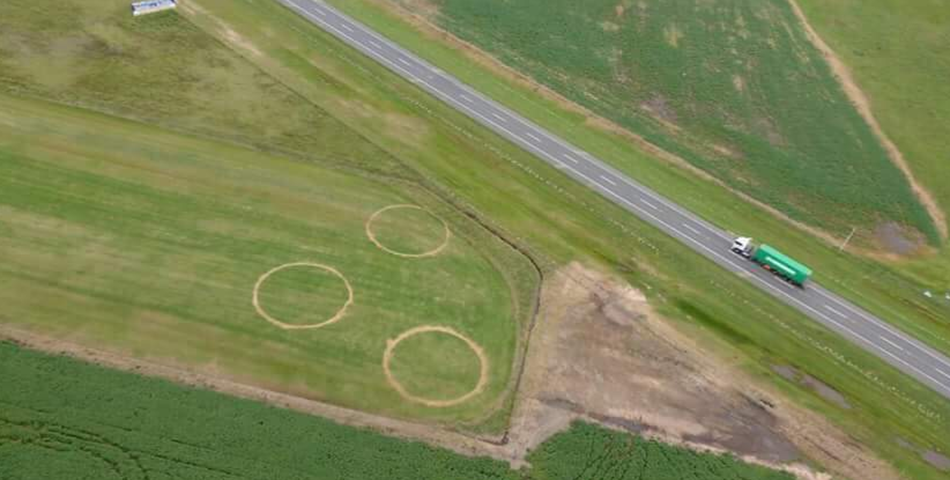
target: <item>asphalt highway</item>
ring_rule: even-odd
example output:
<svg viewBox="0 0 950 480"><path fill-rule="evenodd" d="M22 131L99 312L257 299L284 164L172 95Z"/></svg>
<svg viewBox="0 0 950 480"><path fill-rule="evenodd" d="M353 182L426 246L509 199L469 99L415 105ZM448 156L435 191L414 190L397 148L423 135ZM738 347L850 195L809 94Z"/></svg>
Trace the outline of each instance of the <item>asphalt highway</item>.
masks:
<svg viewBox="0 0 950 480"><path fill-rule="evenodd" d="M950 359L855 305L833 294L813 281L802 288L793 286L729 250L733 239L726 232L708 223L602 162L484 96L363 25L322 2L313 0L278 0L319 27L478 122L557 168L567 175L584 184L728 270L747 279L752 284L835 331L909 375L914 377L950 399Z"/></svg>

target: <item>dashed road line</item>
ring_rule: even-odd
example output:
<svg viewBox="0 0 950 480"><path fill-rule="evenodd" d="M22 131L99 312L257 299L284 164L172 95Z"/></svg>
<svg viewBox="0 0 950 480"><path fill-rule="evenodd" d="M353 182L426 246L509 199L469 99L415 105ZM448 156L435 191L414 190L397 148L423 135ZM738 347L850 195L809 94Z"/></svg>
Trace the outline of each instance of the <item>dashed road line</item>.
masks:
<svg viewBox="0 0 950 480"><path fill-rule="evenodd" d="M702 232L687 223L682 223L683 227L691 231L696 234L701 235L702 235Z"/></svg>
<svg viewBox="0 0 950 480"><path fill-rule="evenodd" d="M614 180L610 179L610 178L603 175L600 175L599 178L605 181L611 185L616 186L617 184Z"/></svg>
<svg viewBox="0 0 950 480"><path fill-rule="evenodd" d="M828 310L843 318L847 318L847 316L843 313L828 305L823 306Z"/></svg>
<svg viewBox="0 0 950 480"><path fill-rule="evenodd" d="M889 344L901 351L904 351L904 348L885 337L886 336L879 335L879 338Z"/></svg>

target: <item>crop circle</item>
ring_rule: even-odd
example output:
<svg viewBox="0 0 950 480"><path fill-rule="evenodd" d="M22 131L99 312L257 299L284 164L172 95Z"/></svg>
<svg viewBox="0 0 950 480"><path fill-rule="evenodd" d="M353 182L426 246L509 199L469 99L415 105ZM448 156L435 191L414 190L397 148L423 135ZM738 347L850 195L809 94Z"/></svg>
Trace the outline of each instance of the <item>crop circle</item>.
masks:
<svg viewBox="0 0 950 480"><path fill-rule="evenodd" d="M259 277L253 289L252 300L253 305L257 313L266 320L277 327L287 330L291 330L314 329L326 326L336 322L343 318L348 307L352 304L354 296L352 287L346 278L338 271L332 267L318 263L304 262L298 262L281 265L270 270ZM307 267L320 269L326 271L339 278L343 283L347 292L347 299L343 306L330 318L324 321L318 323L302 325L293 324L282 321L269 314L260 304L259 295L260 289L270 276L280 271L291 268L296 268L299 267Z"/></svg>
<svg viewBox="0 0 950 480"><path fill-rule="evenodd" d="M487 384L489 373L489 363L482 347L466 336L449 327L433 325L423 325L403 332L394 339L388 340L383 359L383 367L388 383L405 399L430 407L442 408L457 405L470 399L482 392ZM402 342L410 337L426 333L439 333L449 335L458 339L465 343L477 357L480 365L478 381L473 389L467 393L456 398L445 400L431 399L418 396L411 393L396 379L391 370L391 362L397 346Z"/></svg>
<svg viewBox="0 0 950 480"><path fill-rule="evenodd" d="M447 247L450 241L451 233L447 223L424 208L417 205L405 204L398 204L385 207L373 213L369 218L365 224L365 229L368 239L382 250L393 255L409 258L419 258L435 256ZM379 216L389 211L398 209L410 209L422 211L440 222L443 228L444 233L442 241L439 245L427 251L421 252L403 252L388 247L381 242L373 231L373 224Z"/></svg>

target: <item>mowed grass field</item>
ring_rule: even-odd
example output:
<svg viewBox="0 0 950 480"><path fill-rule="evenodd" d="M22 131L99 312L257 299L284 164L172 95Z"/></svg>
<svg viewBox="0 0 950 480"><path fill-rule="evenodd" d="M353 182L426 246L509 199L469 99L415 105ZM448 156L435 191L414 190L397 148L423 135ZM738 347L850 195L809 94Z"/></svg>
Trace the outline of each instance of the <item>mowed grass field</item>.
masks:
<svg viewBox="0 0 950 480"><path fill-rule="evenodd" d="M479 47L570 100L676 154L737 189L780 210L796 220L838 234L854 227L870 233L891 221L906 226L912 235L923 234L934 246L941 241L925 210L916 200L907 182L844 94L817 49L813 48L785 0L754 2L732 0L684 2L598 0L579 3L567 0L489 1L432 0L431 18L445 29Z"/></svg>
<svg viewBox="0 0 950 480"><path fill-rule="evenodd" d="M613 478L791 480L789 475L742 463L730 457L696 453L581 424L543 444L531 460L533 468L514 471L503 461L469 457L416 442L409 442L365 430L335 424L324 419L131 374L112 371L67 358L47 356L0 341L0 377L22 387L0 389L0 474L6 480L94 478L98 480L242 479L401 480L543 480L591 477L599 473L614 472ZM583 465L589 476L575 476Z"/></svg>
<svg viewBox="0 0 950 480"><path fill-rule="evenodd" d="M950 117L950 56L950 10L945 2L905 2L894 0L855 1L849 0L820 1L797 0L813 27L848 65L855 79L868 96L876 118L900 150L922 184L932 192L944 212L950 217L950 171L947 167L947 160L950 156L950 131L946 119ZM898 266L939 290L950 292L950 246L944 245L940 257L899 264Z"/></svg>
<svg viewBox="0 0 950 480"><path fill-rule="evenodd" d="M139 125L63 107L2 96L0 100L0 225L2 322L69 341L180 366L189 365L233 379L358 409L421 419L461 421L487 417L507 392L524 314L516 305L518 295L531 295L531 285L509 285L510 273L527 267L484 232L480 234L446 206L418 191L349 174L170 134ZM402 399L384 378L381 359L388 340L411 328L427 324L451 326L483 347L489 359L489 376L484 392L453 408L433 409ZM277 266L307 261L336 269L352 287L352 302L337 322L316 329L284 329L265 320L252 305L252 292L260 277ZM303 264L275 272L260 285L259 306L272 317L291 326L321 325L347 302L347 286L334 272ZM456 232L438 255L426 258L403 258L381 250L367 238L363 225L380 207L422 200ZM408 348L398 350L400 380L418 386L415 395L445 401L473 389L479 380L479 369L444 370L438 378L430 378L432 367L470 361L470 350L453 346L436 350ZM421 228L389 229L386 239L403 248L423 248L444 238L441 222Z"/></svg>

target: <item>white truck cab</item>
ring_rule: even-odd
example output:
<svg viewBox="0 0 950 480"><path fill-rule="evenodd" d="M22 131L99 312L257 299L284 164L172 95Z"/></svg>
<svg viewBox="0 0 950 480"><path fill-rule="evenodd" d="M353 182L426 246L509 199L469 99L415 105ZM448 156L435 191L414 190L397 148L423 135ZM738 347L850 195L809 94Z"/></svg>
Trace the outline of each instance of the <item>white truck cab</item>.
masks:
<svg viewBox="0 0 950 480"><path fill-rule="evenodd" d="M753 251L753 247L752 238L748 237L739 237L734 240L731 249L734 252L747 258L751 256Z"/></svg>

